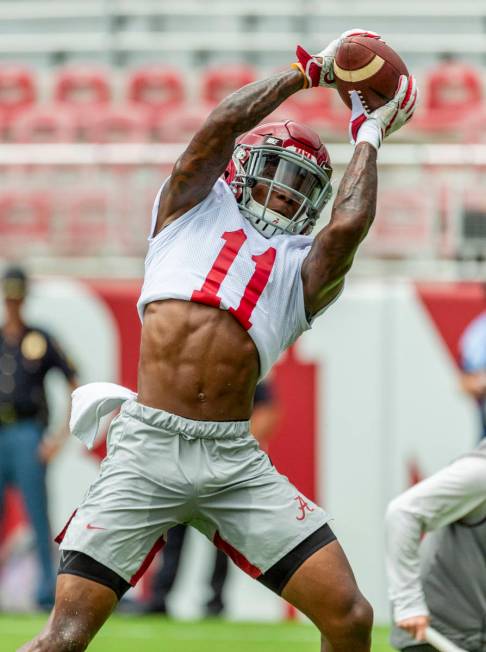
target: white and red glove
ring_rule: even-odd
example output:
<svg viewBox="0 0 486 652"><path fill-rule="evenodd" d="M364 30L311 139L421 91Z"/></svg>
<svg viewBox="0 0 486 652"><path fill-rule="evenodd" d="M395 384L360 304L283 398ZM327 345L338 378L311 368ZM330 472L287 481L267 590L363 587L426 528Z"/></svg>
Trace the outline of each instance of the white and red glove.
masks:
<svg viewBox="0 0 486 652"><path fill-rule="evenodd" d="M313 55L309 54L305 49L298 45L296 51L298 61L290 65L300 70L304 78L304 88L321 86L326 87L335 87L333 65L335 54L345 38L353 36L363 36L378 39L381 37L374 32L360 29L353 29L345 31L339 38L334 40L323 50L317 54Z"/></svg>
<svg viewBox="0 0 486 652"><path fill-rule="evenodd" d="M401 75L395 97L383 106L369 113L364 108L359 95L356 91L351 91L352 113L349 128L350 142L357 145L361 142L370 142L376 149L380 147L384 138L400 128L411 118L415 109L418 95L418 89L416 81L412 75L408 76Z"/></svg>

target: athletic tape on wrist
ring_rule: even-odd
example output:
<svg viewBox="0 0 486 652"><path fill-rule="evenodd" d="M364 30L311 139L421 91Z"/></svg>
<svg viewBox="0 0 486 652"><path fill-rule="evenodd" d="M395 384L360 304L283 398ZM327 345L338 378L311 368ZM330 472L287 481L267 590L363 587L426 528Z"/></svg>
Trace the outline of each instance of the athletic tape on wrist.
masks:
<svg viewBox="0 0 486 652"><path fill-rule="evenodd" d="M355 143L357 145L362 142L368 142L378 150L380 148L382 141L382 133L380 128L374 121L368 120L360 127Z"/></svg>

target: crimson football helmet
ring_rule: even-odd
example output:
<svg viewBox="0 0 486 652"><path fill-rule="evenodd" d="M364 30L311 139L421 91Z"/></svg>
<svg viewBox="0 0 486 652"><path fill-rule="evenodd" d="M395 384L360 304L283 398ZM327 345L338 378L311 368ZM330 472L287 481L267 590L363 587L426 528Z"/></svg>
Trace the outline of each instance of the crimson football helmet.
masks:
<svg viewBox="0 0 486 652"><path fill-rule="evenodd" d="M258 231L266 237L281 234L308 234L313 228L320 213L332 195L331 180L332 170L329 154L319 137L311 128L289 120L259 125L238 139L230 162L225 172L225 180L232 189L242 212Z"/></svg>

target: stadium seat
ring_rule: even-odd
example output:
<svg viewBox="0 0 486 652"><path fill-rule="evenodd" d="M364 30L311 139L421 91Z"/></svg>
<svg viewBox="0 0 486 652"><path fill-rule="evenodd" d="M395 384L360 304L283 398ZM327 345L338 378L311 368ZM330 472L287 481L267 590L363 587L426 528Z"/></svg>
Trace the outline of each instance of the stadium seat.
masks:
<svg viewBox="0 0 486 652"><path fill-rule="evenodd" d="M467 115L469 116L461 123L459 131L460 135L460 142L463 142L467 144L486 144L486 107Z"/></svg>
<svg viewBox="0 0 486 652"><path fill-rule="evenodd" d="M141 109L131 106L126 107L108 107L97 110L86 124L85 133L85 138L88 142L107 143L114 143L147 142L149 135L149 122L147 114Z"/></svg>
<svg viewBox="0 0 486 652"><path fill-rule="evenodd" d="M23 256L46 249L49 242L49 237L53 212L53 199L49 192L34 191L30 192L20 191L5 191L0 194L0 255L7 257L11 256L13 251L17 250L20 242L26 243L23 249Z"/></svg>
<svg viewBox="0 0 486 652"><path fill-rule="evenodd" d="M27 68L21 66L6 64L0 65L0 118L4 124L8 124L18 116L22 112L33 105L36 101L37 97L37 92L36 85L33 73Z"/></svg>
<svg viewBox="0 0 486 652"><path fill-rule="evenodd" d="M254 81L258 78L258 74L253 67L246 65L227 65L208 69L202 73L201 82L201 100L211 107L216 105L230 93L245 85Z"/></svg>
<svg viewBox="0 0 486 652"><path fill-rule="evenodd" d="M152 124L152 139L155 142L166 142L176 143L180 142L187 143L192 137L197 130L201 127L211 109L206 106L193 105L184 107L176 113L168 116L161 116Z"/></svg>
<svg viewBox="0 0 486 652"><path fill-rule="evenodd" d="M78 127L83 128L93 115L93 111L99 110L109 105L112 99L112 92L109 73L106 69L84 65L78 65L59 69L55 77L53 88L53 101L72 111L76 119Z"/></svg>
<svg viewBox="0 0 486 652"><path fill-rule="evenodd" d="M347 130L350 111L344 104L336 93L322 88L314 88L296 94L287 99L279 108L279 110L286 111L292 118L303 122L317 131L321 134L325 134L334 133L340 136Z"/></svg>
<svg viewBox="0 0 486 652"><path fill-rule="evenodd" d="M379 194L375 223L362 247L369 254L385 258L405 258L409 256L415 257L424 254L430 254L434 250L435 242L433 225L434 213L434 197L432 193L424 193L422 188L385 188Z"/></svg>
<svg viewBox="0 0 486 652"><path fill-rule="evenodd" d="M446 57L436 67L429 71L423 82L424 98L422 109L414 118L412 124L415 129L433 134L454 130L473 115L482 105L482 81L479 72L473 67L463 62Z"/></svg>
<svg viewBox="0 0 486 652"><path fill-rule="evenodd" d="M32 107L21 114L13 123L10 130L10 137L13 142L22 143L52 143L73 142L76 138L76 123L71 112L68 111L61 107L54 105L48 106L43 105Z"/></svg>
<svg viewBox="0 0 486 652"><path fill-rule="evenodd" d="M62 254L86 256L99 254L103 251L106 252L109 241L109 198L108 193L101 190L81 189L75 192L70 193L63 204L63 231L60 246Z"/></svg>
<svg viewBox="0 0 486 652"><path fill-rule="evenodd" d="M133 71L129 76L127 84L127 101L132 104L148 111L151 118L156 119L182 107L185 101L186 97L182 74L177 69L150 66Z"/></svg>

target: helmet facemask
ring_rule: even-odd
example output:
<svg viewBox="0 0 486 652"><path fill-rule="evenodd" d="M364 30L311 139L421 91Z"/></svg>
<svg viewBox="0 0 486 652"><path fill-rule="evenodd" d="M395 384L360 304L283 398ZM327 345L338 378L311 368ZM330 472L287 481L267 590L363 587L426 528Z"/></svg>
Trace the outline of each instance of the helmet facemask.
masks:
<svg viewBox="0 0 486 652"><path fill-rule="evenodd" d="M322 210L332 195L331 177L331 169L321 167L303 153L291 149L267 144L260 146L250 146L242 144L235 149L233 159L236 169L231 185L239 197L239 208L260 233L266 237L281 234L308 234L314 226Z"/></svg>

